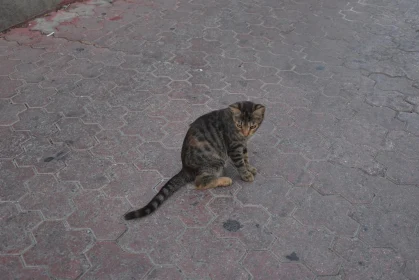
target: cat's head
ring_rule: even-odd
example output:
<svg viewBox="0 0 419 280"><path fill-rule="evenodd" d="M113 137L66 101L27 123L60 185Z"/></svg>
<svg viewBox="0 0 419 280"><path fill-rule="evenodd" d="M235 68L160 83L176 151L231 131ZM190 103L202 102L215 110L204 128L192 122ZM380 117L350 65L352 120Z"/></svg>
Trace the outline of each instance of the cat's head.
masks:
<svg viewBox="0 0 419 280"><path fill-rule="evenodd" d="M246 137L253 135L262 123L264 118L265 106L261 104L256 104L252 102L246 101L241 101L243 102L238 102L230 105L229 108L232 113L233 119L235 126L239 133Z"/></svg>

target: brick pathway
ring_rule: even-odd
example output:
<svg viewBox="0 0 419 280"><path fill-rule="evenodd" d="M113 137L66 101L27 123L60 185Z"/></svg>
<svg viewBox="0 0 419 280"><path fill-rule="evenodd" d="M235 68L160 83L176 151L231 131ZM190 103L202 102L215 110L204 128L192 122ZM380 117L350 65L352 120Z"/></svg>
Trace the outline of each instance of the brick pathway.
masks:
<svg viewBox="0 0 419 280"><path fill-rule="evenodd" d="M94 0L80 3L31 23L29 27L14 29L0 38L0 273L2 279L262 279L303 280L419 279L419 2L415 0L286 0L232 0L228 1L202 0ZM242 183L232 167L228 171L235 180L233 187L200 192L188 187L181 190L153 215L143 220L126 222L121 218L128 210L145 205L162 184L180 168L179 149L188 124L201 114L243 99L260 101L268 105L267 120L251 144L251 161L261 172L254 183Z"/></svg>

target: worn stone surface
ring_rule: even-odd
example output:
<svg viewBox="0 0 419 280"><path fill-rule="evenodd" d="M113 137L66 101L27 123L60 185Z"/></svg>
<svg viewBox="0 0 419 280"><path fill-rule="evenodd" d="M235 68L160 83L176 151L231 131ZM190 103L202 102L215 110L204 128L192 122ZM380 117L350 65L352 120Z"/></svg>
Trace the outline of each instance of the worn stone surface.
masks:
<svg viewBox="0 0 419 280"><path fill-rule="evenodd" d="M418 227L419 147L419 52L418 44L419 6L415 0L284 1L264 0L229 1L177 0L163 1L87 0L76 3L0 35L0 271L6 278L33 279L308 279L312 280L417 279L419 275ZM144 206L181 167L180 149L189 124L201 115L242 99L266 104L266 120L248 144L250 163L259 170L254 182L244 182L229 162L225 173L234 180L231 187L198 191L190 184L177 192L153 215L142 220L123 221L123 213Z"/></svg>

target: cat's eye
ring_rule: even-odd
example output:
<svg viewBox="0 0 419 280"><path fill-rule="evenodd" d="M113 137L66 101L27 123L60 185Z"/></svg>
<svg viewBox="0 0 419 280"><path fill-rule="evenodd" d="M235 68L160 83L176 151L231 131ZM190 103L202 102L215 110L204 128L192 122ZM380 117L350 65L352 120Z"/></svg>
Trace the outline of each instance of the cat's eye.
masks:
<svg viewBox="0 0 419 280"><path fill-rule="evenodd" d="M237 127L240 128L242 127L242 124L240 123L236 123Z"/></svg>
<svg viewBox="0 0 419 280"><path fill-rule="evenodd" d="M251 124L250 129L254 129L258 126L256 125L252 125Z"/></svg>

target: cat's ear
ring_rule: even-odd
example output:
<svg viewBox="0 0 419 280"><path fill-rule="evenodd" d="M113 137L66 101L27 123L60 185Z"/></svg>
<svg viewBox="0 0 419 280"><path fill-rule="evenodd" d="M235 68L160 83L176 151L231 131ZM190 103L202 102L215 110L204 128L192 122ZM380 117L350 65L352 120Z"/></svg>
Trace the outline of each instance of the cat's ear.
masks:
<svg viewBox="0 0 419 280"><path fill-rule="evenodd" d="M229 109L231 110L234 115L237 115L241 114L241 110L239 108L239 103L236 103L229 105Z"/></svg>
<svg viewBox="0 0 419 280"><path fill-rule="evenodd" d="M256 104L254 108L253 115L254 117L263 118L264 116L265 110L265 106L261 104Z"/></svg>

